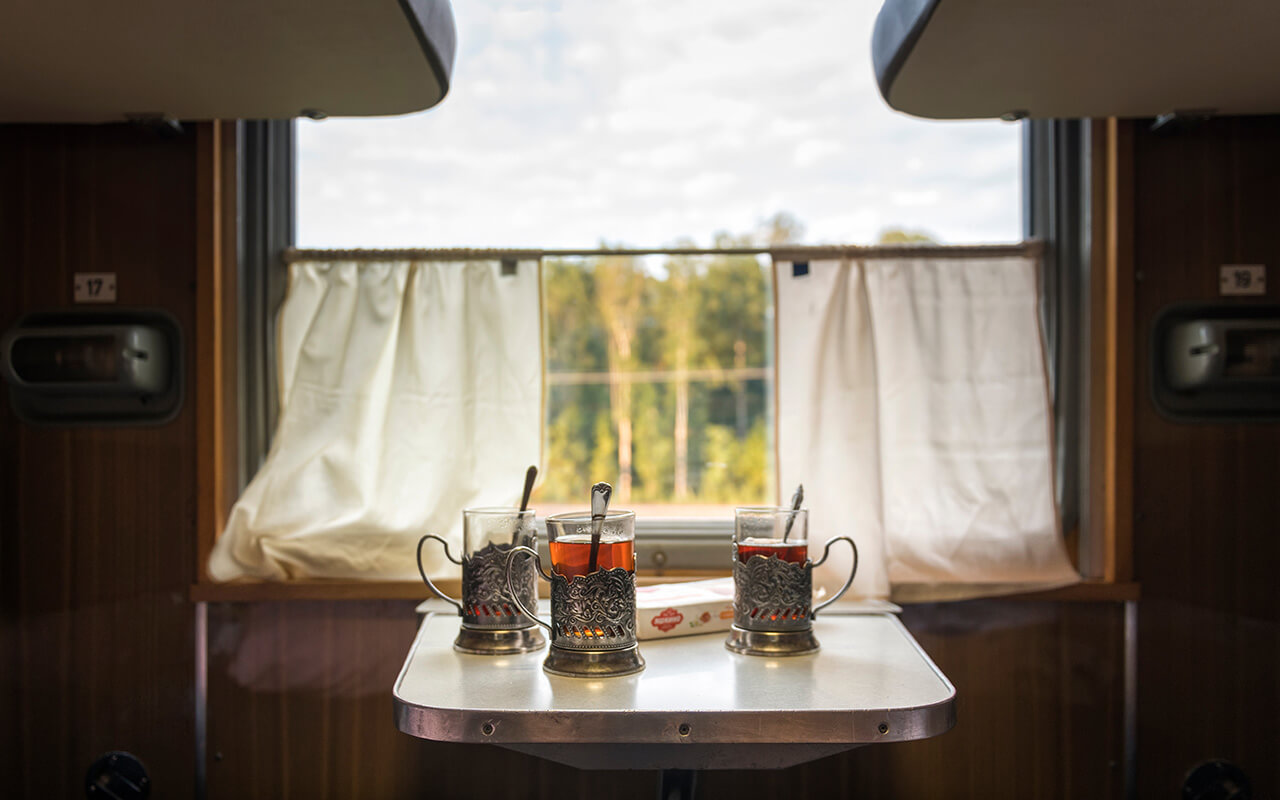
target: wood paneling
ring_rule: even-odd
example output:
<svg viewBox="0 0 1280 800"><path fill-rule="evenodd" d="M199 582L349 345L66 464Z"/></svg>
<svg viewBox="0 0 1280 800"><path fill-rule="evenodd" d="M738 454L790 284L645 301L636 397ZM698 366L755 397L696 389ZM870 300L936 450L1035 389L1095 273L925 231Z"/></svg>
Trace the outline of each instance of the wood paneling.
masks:
<svg viewBox="0 0 1280 800"><path fill-rule="evenodd" d="M581 772L500 748L423 742L398 732L392 719L390 691L418 626L412 602L394 601L288 602L210 605L209 720L209 798L296 797L358 800L376 798L620 797L650 800L657 773Z"/></svg>
<svg viewBox="0 0 1280 800"><path fill-rule="evenodd" d="M1093 247L1090 282L1091 349L1090 355L1090 469L1097 480L1090 481L1088 509L1091 534L1101 539L1101 577L1109 582L1133 580L1132 504L1133 402L1133 205L1133 122L1112 119L1092 122Z"/></svg>
<svg viewBox="0 0 1280 800"><path fill-rule="evenodd" d="M199 388L196 411L198 485L196 580L205 581L208 556L239 490L236 381L238 374L236 353L237 309L237 228L237 147L235 123L202 123L196 127L196 184L194 197L196 208L196 284L197 288L195 385Z"/></svg>
<svg viewBox="0 0 1280 800"><path fill-rule="evenodd" d="M1136 299L1135 526L1136 570L1143 589L1139 626L1138 794L1144 797L1176 797L1185 772L1199 762L1216 756L1234 761L1250 774L1261 797L1280 792L1280 583L1275 576L1280 559L1280 424L1178 424L1160 417L1149 398L1148 340L1155 315L1171 302L1217 302L1218 266L1225 263L1265 263L1274 279L1280 272L1280 118L1218 119L1198 126L1156 133L1138 126L1134 150ZM1267 302L1280 301L1277 280L1271 280ZM1259 301L1229 298L1236 304Z"/></svg>
<svg viewBox="0 0 1280 800"><path fill-rule="evenodd" d="M195 489L193 390L189 370L185 406L175 421L153 428L34 428L17 423L6 400L0 404L0 608L4 617L0 648L0 765L6 797L81 797L84 772L94 757L110 749L128 749L147 763L158 796L188 796L193 786L193 616L185 594L193 576ZM185 332L188 366L193 352L195 177L192 136L167 137L130 127L4 126L0 132L0 327L7 328L21 312L71 306L74 271L117 272L120 304L163 308L175 316Z"/></svg>
<svg viewBox="0 0 1280 800"><path fill-rule="evenodd" d="M410 602L333 602L216 604L210 607L209 797L409 798L582 797L652 798L657 773L579 771L494 747L453 745L419 741L398 732L392 723L389 692L417 627ZM927 742L873 746L782 771L704 773L700 779L700 798L833 797L1016 798L1120 797L1122 612L1119 604L977 601L907 608L903 619L957 687L959 723L952 732Z"/></svg>

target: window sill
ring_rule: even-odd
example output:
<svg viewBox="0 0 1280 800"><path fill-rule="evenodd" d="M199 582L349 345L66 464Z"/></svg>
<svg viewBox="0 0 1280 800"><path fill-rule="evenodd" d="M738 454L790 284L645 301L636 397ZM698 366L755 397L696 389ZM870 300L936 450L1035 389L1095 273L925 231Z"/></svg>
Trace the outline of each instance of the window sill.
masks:
<svg viewBox="0 0 1280 800"><path fill-rule="evenodd" d="M270 602L300 600L421 600L431 597L430 593L420 581L355 581L333 580L299 580L285 582L263 581L239 581L224 583L207 582L193 584L188 594L192 602ZM636 581L641 586L663 583L683 582L729 576L728 570L669 570L660 575L649 570L641 570ZM455 578L436 581L436 585L444 592L456 597L460 590L460 580Z"/></svg>
<svg viewBox="0 0 1280 800"><path fill-rule="evenodd" d="M1141 584L1137 582L1112 582L1101 580L1086 580L1074 585L1042 591L1020 593L992 599L1007 599L1035 601L1086 602L1115 602L1120 603L1141 600Z"/></svg>
<svg viewBox="0 0 1280 800"><path fill-rule="evenodd" d="M298 600L424 600L430 594L420 582L394 582L301 580L288 582L264 582L198 583L190 587L190 599L194 602L272 602ZM1086 581L1076 585L1044 591L1009 595L991 599L1063 602L1125 602L1140 600L1140 584L1132 582L1112 583L1101 581ZM729 576L726 570L673 570L660 575L642 570L638 578L639 586L668 582L681 582ZM460 580L447 579L438 582L441 590L453 595L458 593Z"/></svg>
<svg viewBox="0 0 1280 800"><path fill-rule="evenodd" d="M1136 582L1114 582L1096 579L1082 581L1072 585L1043 590L1010 592L1006 594L985 594L977 593L972 596L962 596L947 600L921 600L899 596L890 598L892 602L905 606L942 602L953 602L958 603L981 600L994 601L1027 601L1093 603L1121 603L1140 600L1140 584Z"/></svg>

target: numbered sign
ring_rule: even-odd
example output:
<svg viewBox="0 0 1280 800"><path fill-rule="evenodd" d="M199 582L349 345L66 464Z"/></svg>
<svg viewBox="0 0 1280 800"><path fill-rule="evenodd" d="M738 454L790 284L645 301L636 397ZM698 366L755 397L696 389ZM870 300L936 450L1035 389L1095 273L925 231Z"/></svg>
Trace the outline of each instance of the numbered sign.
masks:
<svg viewBox="0 0 1280 800"><path fill-rule="evenodd" d="M114 303L116 299L116 273L75 273L74 280L74 302L79 303Z"/></svg>
<svg viewBox="0 0 1280 800"><path fill-rule="evenodd" d="M1265 265L1221 265L1220 270L1220 295L1266 295L1266 270Z"/></svg>

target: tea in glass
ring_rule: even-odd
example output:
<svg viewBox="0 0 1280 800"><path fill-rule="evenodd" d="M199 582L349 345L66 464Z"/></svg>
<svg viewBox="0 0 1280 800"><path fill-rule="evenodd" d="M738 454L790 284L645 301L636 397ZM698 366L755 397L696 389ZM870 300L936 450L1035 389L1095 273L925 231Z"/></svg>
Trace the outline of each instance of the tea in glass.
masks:
<svg viewBox="0 0 1280 800"><path fill-rule="evenodd" d="M552 571L544 576L551 582L551 624L536 620L551 632L551 646L542 668L552 674L580 677L603 677L633 674L645 666L637 646L635 584L634 513L629 511L609 511L594 521L590 512L577 512L547 517L546 524ZM537 557L533 550L524 550L526 557ZM520 555L513 552L510 562Z"/></svg>

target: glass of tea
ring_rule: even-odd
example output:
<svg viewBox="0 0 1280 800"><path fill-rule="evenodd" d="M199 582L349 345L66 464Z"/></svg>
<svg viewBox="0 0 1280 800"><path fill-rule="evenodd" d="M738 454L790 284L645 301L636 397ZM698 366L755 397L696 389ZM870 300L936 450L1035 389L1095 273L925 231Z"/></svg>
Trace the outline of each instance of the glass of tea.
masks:
<svg viewBox="0 0 1280 800"><path fill-rule="evenodd" d="M735 528L733 544L734 620L726 645L731 651L751 655L800 655L818 651L819 645L812 632L812 621L821 610L844 594L852 584L857 567L856 544L847 535L828 540L821 559L815 563L808 559L808 510L785 507L744 507L735 509ZM812 602L812 569L826 560L832 544L845 541L854 550L853 566L847 581L833 597L815 606Z"/></svg>
<svg viewBox="0 0 1280 800"><path fill-rule="evenodd" d="M622 568L633 574L635 569L634 532L635 514L631 511L607 511L601 524L599 542L595 550L593 564L593 521L590 512L574 512L555 515L546 519L546 528L553 571L571 581L601 569Z"/></svg>
<svg viewBox="0 0 1280 800"><path fill-rule="evenodd" d="M550 632L552 642L542 668L550 674L578 677L605 677L632 674L644 669L644 661L639 652L636 631L634 511L611 510L595 520L589 511L554 515L545 519L552 571L542 573L551 585L551 623L533 618ZM543 568L535 550L516 547L507 558L513 569L521 556ZM529 605L522 603L521 610L531 612Z"/></svg>

